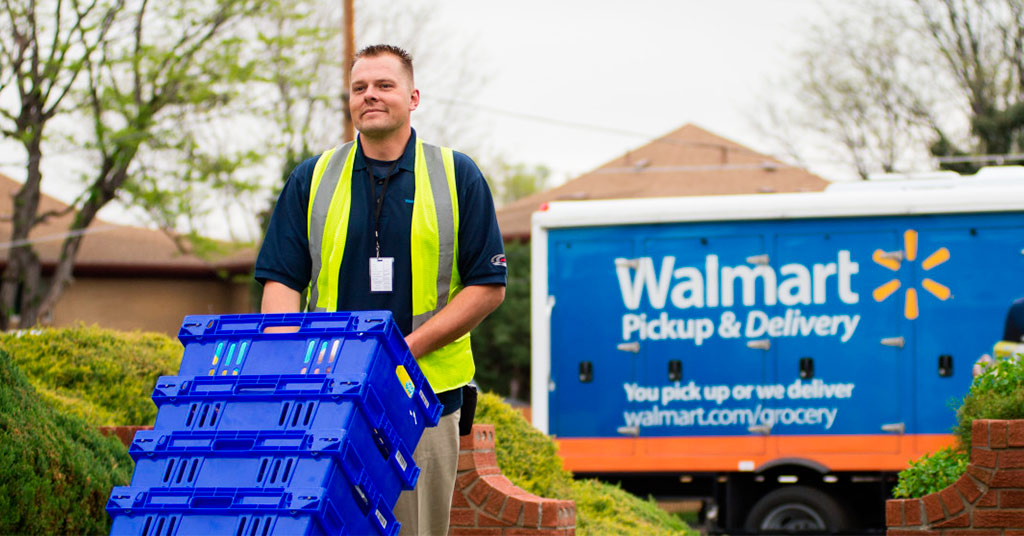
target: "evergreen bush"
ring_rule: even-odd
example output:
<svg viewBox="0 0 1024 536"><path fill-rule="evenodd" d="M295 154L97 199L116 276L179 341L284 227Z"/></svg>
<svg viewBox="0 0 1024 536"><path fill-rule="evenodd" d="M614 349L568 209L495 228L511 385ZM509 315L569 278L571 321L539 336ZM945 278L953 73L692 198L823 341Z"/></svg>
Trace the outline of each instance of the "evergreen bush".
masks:
<svg viewBox="0 0 1024 536"><path fill-rule="evenodd" d="M43 398L63 412L79 416L93 426L134 425L153 425L157 409L150 398L158 376L175 374L180 364L182 349L179 343L163 334L138 332L123 332L79 325L71 328L53 328L0 334L0 349L6 351Z"/></svg>
<svg viewBox="0 0 1024 536"><path fill-rule="evenodd" d="M530 292L531 262L529 242L512 241L504 244L508 265L507 284L504 302L475 328L471 339L473 352L477 363L475 381L483 390L522 400L530 396L530 339L531 335L530 316Z"/></svg>
<svg viewBox="0 0 1024 536"><path fill-rule="evenodd" d="M894 497L920 497L943 489L954 483L966 469L971 448L972 422L976 419L1024 419L1024 359L1018 356L1012 359L1001 359L989 364L979 376L975 378L957 413L957 425L953 428L957 440L956 444L912 462L910 467L900 473L898 483L893 492Z"/></svg>
<svg viewBox="0 0 1024 536"><path fill-rule="evenodd" d="M76 416L62 413L43 401L24 375L4 351L0 350L0 534L104 534L109 532L110 520L104 509L112 487L128 484L134 465L124 446L115 438L102 436L93 425Z"/></svg>
<svg viewBox="0 0 1024 536"><path fill-rule="evenodd" d="M695 533L684 522L659 508L653 500L644 500L628 493L617 486L593 480L573 480L572 474L564 469L555 444L551 439L531 426L519 412L502 402L498 396L490 393L479 393L475 423L494 424L496 431L495 448L498 464L505 476L513 483L526 491L542 497L575 500L577 512L577 535L642 534L648 536Z"/></svg>

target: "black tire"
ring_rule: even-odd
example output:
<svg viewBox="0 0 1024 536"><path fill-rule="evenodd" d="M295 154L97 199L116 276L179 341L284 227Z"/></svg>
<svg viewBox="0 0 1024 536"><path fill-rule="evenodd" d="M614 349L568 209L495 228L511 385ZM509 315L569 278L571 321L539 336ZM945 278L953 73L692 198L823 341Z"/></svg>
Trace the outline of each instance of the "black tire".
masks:
<svg viewBox="0 0 1024 536"><path fill-rule="evenodd" d="M754 533L830 533L849 528L845 511L839 503L825 492L805 486L787 486L768 493L757 502L748 514L745 525L745 530Z"/></svg>

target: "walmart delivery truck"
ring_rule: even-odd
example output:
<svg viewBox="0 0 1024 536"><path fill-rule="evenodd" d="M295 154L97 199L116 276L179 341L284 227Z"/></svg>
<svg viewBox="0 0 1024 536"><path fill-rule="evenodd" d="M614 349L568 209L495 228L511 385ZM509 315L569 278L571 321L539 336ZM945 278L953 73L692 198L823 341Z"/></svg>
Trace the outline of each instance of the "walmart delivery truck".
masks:
<svg viewBox="0 0 1024 536"><path fill-rule="evenodd" d="M884 526L884 500L908 461L952 443L956 401L968 391L973 363L1000 339L1007 306L1024 295L1024 167L986 168L973 177L894 178L811 193L562 202L534 214L532 233L532 413L534 426L555 437L568 470L619 481L628 489L646 494L701 497L710 525L730 533L804 529L861 531Z"/></svg>

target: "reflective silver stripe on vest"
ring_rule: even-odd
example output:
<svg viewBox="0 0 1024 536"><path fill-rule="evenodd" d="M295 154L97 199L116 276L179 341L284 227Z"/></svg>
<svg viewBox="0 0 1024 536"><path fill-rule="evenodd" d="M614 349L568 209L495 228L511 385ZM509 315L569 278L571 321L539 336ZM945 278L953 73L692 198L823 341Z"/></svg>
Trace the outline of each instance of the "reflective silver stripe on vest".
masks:
<svg viewBox="0 0 1024 536"><path fill-rule="evenodd" d="M437 220L439 249L438 256L437 303L435 309L413 317L413 331L418 328L446 305L451 285L451 276L453 269L455 253L455 238L454 217L448 180L440 147L424 143L423 147L425 161L431 186Z"/></svg>
<svg viewBox="0 0 1024 536"><path fill-rule="evenodd" d="M321 254L326 222L332 198L340 180L344 165L354 142L348 142L335 150L327 164L316 192L310 192L315 196L310 217L309 242L309 248L312 262L311 267L311 281L310 292L306 309L310 311L324 312L326 308L318 308L318 281L322 264Z"/></svg>

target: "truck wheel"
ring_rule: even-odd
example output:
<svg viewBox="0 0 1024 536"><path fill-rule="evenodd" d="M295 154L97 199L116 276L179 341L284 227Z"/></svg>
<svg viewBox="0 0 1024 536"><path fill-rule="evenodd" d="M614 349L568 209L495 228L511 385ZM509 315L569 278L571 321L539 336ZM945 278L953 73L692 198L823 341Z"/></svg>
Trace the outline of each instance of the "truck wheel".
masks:
<svg viewBox="0 0 1024 536"><path fill-rule="evenodd" d="M764 496L754 505L747 518L745 525L746 530L754 533L767 531L795 533L804 532L833 532L847 528L846 514L842 507L831 497L822 491L803 486L788 486L773 491Z"/></svg>

